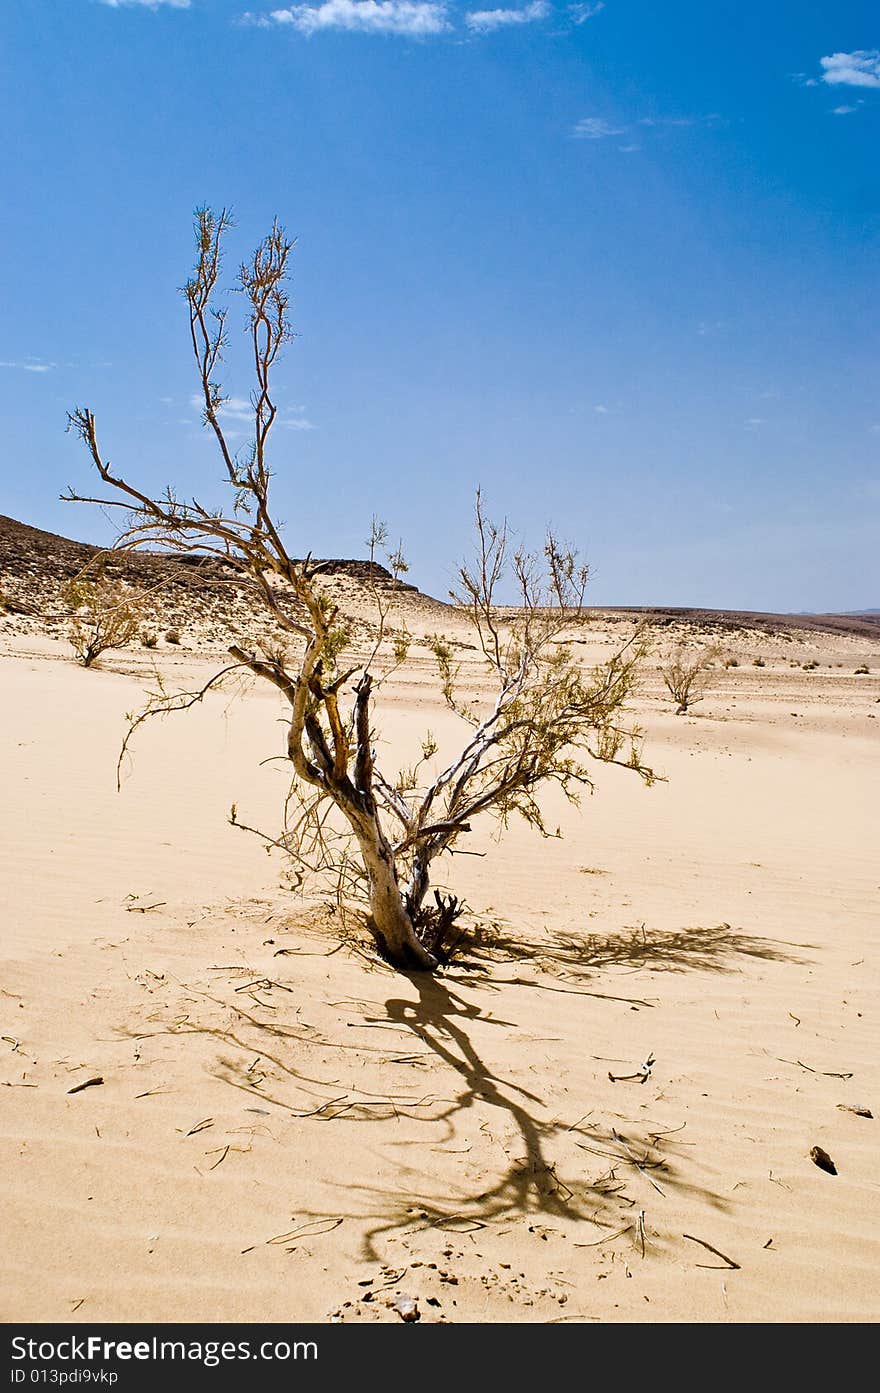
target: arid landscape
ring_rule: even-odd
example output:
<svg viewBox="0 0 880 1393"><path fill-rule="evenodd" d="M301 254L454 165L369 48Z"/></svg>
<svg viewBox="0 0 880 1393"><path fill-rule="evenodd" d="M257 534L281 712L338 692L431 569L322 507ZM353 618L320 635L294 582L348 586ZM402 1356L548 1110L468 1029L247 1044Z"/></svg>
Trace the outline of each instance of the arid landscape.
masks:
<svg viewBox="0 0 880 1393"><path fill-rule="evenodd" d="M487 822L442 869L468 906L460 949L437 975L396 973L382 961L357 916L295 887L286 860L228 818L275 832L286 792L281 698L263 684L242 681L138 732L116 788L116 762L128 722L160 680L170 689L199 687L254 618L250 600L223 571L152 557L114 559L120 581L142 600L147 635L86 669L74 661L63 589L89 559L89 549L0 518L0 692L3 969L0 981L3 1224L2 1307L5 1321L242 1321L401 1322L417 1306L420 1321L861 1321L878 1319L878 977L877 744L880 719L880 627L875 616L805 616L587 609L566 638L585 668L604 660L646 620L650 646L633 704L657 782L649 789L620 768L599 766L595 792L577 808L548 793L548 839L515 821L499 841ZM455 652L464 690L479 701L485 670L461 613L357 562L328 562L323 584L356 623L355 646L375 637L374 582L390 607L389 634L406 629L413 645L374 709L388 763L404 765L428 728L442 747L456 738L456 718L443 703L428 635L443 632ZM660 672L675 647L714 650L703 700L678 716Z"/></svg>

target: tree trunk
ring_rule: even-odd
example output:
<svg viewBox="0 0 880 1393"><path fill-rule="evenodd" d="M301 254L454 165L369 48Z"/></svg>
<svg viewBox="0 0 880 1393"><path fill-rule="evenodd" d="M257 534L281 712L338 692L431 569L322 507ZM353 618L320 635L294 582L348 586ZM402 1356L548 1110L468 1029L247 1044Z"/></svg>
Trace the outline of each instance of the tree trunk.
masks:
<svg viewBox="0 0 880 1393"><path fill-rule="evenodd" d="M413 855L412 874L404 896L404 904L411 918L415 921L421 908L429 886L429 879L430 859L424 849L418 847Z"/></svg>
<svg viewBox="0 0 880 1393"><path fill-rule="evenodd" d="M374 833L372 837L359 832L358 839L370 883L370 928L380 948L391 963L406 970L433 971L437 966L437 960L418 939L411 919L404 905L391 851L383 837Z"/></svg>

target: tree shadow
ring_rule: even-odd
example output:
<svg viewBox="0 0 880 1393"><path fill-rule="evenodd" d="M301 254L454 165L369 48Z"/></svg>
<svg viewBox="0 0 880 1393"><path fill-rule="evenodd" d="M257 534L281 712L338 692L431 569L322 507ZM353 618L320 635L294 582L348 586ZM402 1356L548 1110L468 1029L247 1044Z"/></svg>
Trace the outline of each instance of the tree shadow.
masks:
<svg viewBox="0 0 880 1393"><path fill-rule="evenodd" d="M385 1216L364 1235L364 1257L375 1262L380 1256L379 1241L406 1228L467 1232L483 1228L502 1218L531 1218L540 1235L542 1220L589 1222L608 1233L596 1240L597 1245L638 1227L639 1202L626 1191L637 1176L646 1177L657 1193L688 1190L716 1208L724 1208L727 1201L683 1175L676 1140L644 1123L616 1127L589 1121L590 1115L568 1123L552 1116L542 1119L544 1099L492 1071L473 1042L473 1024L509 1027L511 1023L484 1015L480 1007L453 991L441 977L411 976L418 998L391 997L385 1003L388 1020L405 1027L462 1081L458 1092L435 1121L445 1121L451 1135L453 1119L478 1106L491 1109L514 1126L519 1154L511 1158L493 1185L458 1197L435 1203L417 1194L404 1195L362 1188L360 1192L385 1208ZM601 1159L590 1179L584 1179L584 1157L575 1162L575 1148ZM564 1161L550 1155L551 1146L566 1155Z"/></svg>
<svg viewBox="0 0 880 1393"><path fill-rule="evenodd" d="M362 1250L367 1261L381 1260L383 1239L426 1231L472 1232L503 1220L523 1220L537 1227L549 1222L575 1240L592 1224L589 1246L596 1246L637 1228L646 1203L652 1213L653 1192L686 1194L721 1210L728 1201L700 1183L701 1164L678 1131L604 1108L604 1117L559 1118L550 1099L488 1063L481 1039L519 1029L516 1022L484 1010L487 1000L511 986L599 998L643 1008L652 1002L590 989L600 969L734 971L739 958L772 962L799 961L789 946L733 930L730 925L664 932L640 928L606 936L558 934L539 942L523 942L495 924L491 935L470 944L468 959L439 974L397 974L387 997L345 999L358 1019L346 1024L376 1032L372 1043L362 1043L337 1030L308 1026L292 1013L291 987L267 977L243 982L230 993L187 988L187 1005L200 1000L205 1010L165 1022L164 1034L201 1034L222 1047L209 1066L216 1079L313 1126L323 1122L349 1133L342 1144L347 1154L356 1144L350 1128L382 1121L403 1124L382 1136L382 1146L405 1148L378 1186L345 1180L347 1217L366 1224ZM466 1141L474 1156L452 1184L430 1181L430 1151ZM636 1109L645 1097L635 1072L620 1088L620 1107ZM410 1065L408 1091L391 1092L388 1064ZM529 970L522 976L500 975L507 962L523 963ZM476 1117L463 1136L459 1124L469 1114ZM475 1182L473 1164L482 1156L483 1172ZM350 1051L353 1068L343 1067Z"/></svg>
<svg viewBox="0 0 880 1393"><path fill-rule="evenodd" d="M524 939L502 923L494 920L490 925L478 925L457 964L480 971L499 962L530 963L548 973L573 981L590 978L599 968L618 967L664 972L702 971L720 973L738 971L741 959L795 963L805 961L794 951L810 945L784 943L735 929L727 922L712 926L695 926L672 930L649 928L644 924L603 935L566 932L551 933L544 939Z"/></svg>

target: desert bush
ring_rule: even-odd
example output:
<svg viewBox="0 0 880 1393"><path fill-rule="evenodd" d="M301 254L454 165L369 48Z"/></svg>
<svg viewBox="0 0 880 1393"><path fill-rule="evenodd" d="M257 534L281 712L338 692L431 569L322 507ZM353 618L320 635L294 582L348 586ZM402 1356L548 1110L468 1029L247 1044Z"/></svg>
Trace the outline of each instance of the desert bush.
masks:
<svg viewBox="0 0 880 1393"><path fill-rule="evenodd" d="M860 664L854 671L855 675L867 675L869 672L869 667L865 664Z"/></svg>
<svg viewBox="0 0 880 1393"><path fill-rule="evenodd" d="M173 628L167 631L165 635L166 642L173 645L179 645L181 642L181 635L179 629Z"/></svg>
<svg viewBox="0 0 880 1393"><path fill-rule="evenodd" d="M233 452L223 429L224 394L218 380L226 339L227 309L216 301L228 214L202 209L196 215L196 267L184 290L206 427L214 435L231 496L224 507L204 507L181 482L154 496L127 481L101 455L94 413L79 407L69 417L107 491L101 500L69 492L70 500L98 502L125 515L119 548L160 547L182 554L218 557L242 578L286 643L243 639L229 648L232 662L195 692L158 693L132 725L129 738L147 717L188 709L231 675L251 674L277 688L286 704L286 747L292 782L284 831L266 841L291 855L298 875L331 875L339 899L365 905L368 925L383 956L400 968L436 968L463 907L457 896L432 885L436 859L454 850L480 816L494 817L501 830L515 814L547 836L538 794L553 784L574 804L591 785L595 763L620 765L650 783L653 773L641 760L641 732L626 717L644 647L640 633L630 637L608 661L586 672L573 656L564 636L582 616L588 569L551 532L538 552L514 544L506 524L492 524L477 493L475 558L459 567L455 601L470 625L493 696L488 704L461 699L452 647L439 635L432 644L441 696L463 732L457 752L437 763L437 744L427 732L416 764L397 773L379 766L373 702L389 668L406 659L404 642L389 654L388 601L374 578L375 636L366 652L352 650L352 627L322 587L323 564L290 556L272 505L267 447L277 411L271 388L272 369L289 337L287 270L292 245L277 222L239 273L239 302L246 306L248 338L256 384L252 394L253 438L247 450ZM498 597L509 583L520 602L514 622L499 618ZM385 547L385 528L374 522L369 545L370 561ZM398 549L387 557L395 577L404 566Z"/></svg>
<svg viewBox="0 0 880 1393"><path fill-rule="evenodd" d="M716 648L689 651L680 645L669 657L661 670L664 683L673 699L677 704L676 714L685 714L692 705L704 698L709 682L709 673L712 663L718 656Z"/></svg>
<svg viewBox="0 0 880 1393"><path fill-rule="evenodd" d="M158 636L154 631L146 630L141 631L141 642L143 646L149 649L154 649L158 643Z"/></svg>
<svg viewBox="0 0 880 1393"><path fill-rule="evenodd" d="M738 659L730 657L725 660L724 665L726 669L738 668L739 664Z"/></svg>
<svg viewBox="0 0 880 1393"><path fill-rule="evenodd" d="M101 561L88 568L68 584L63 591L64 600L73 613L70 621L69 638L77 657L84 667L90 667L104 652L122 648L130 644L137 636L141 621L138 602L120 582L109 578Z"/></svg>
<svg viewBox="0 0 880 1393"><path fill-rule="evenodd" d="M766 666L764 659L760 657L756 657L753 661L752 665L757 668L762 668Z"/></svg>

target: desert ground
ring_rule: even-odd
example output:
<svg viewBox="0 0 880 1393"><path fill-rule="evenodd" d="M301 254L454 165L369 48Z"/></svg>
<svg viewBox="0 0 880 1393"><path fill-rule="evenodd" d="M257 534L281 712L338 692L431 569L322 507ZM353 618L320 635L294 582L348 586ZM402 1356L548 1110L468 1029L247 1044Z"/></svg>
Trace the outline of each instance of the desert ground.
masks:
<svg viewBox="0 0 880 1393"><path fill-rule="evenodd" d="M549 841L515 823L500 841L485 824L444 870L469 907L470 940L436 978L395 973L378 958L357 917L295 890L282 857L228 822L233 802L242 820L274 832L286 790L280 699L250 683L140 730L116 788L116 761L127 720L160 676L170 688L198 686L224 658L224 626L248 621L219 582L212 601L186 578L153 594L158 643L110 653L90 671L76 664L52 587L60 540L9 529L0 538L0 663L2 976L0 980L3 1246L0 1306L4 1320L400 1322L400 1299L416 1299L422 1322L874 1321L880 1313L878 914L877 744L880 721L880 629L870 622L660 613L634 708L658 782L648 789L626 770L602 767L580 809L549 795ZM427 647L416 645L375 708L385 758L403 765L425 728L454 743L457 719L444 707ZM401 587L393 596L393 617L417 637L440 629L457 641L464 682L478 697L484 677L463 620L451 609ZM677 641L720 647L704 701L679 717L659 677L663 654ZM608 656L636 627L634 613L591 610L575 635L587 665ZM368 632L370 597L356 568L334 581ZM813 1163L814 1146L831 1156L836 1175Z"/></svg>

